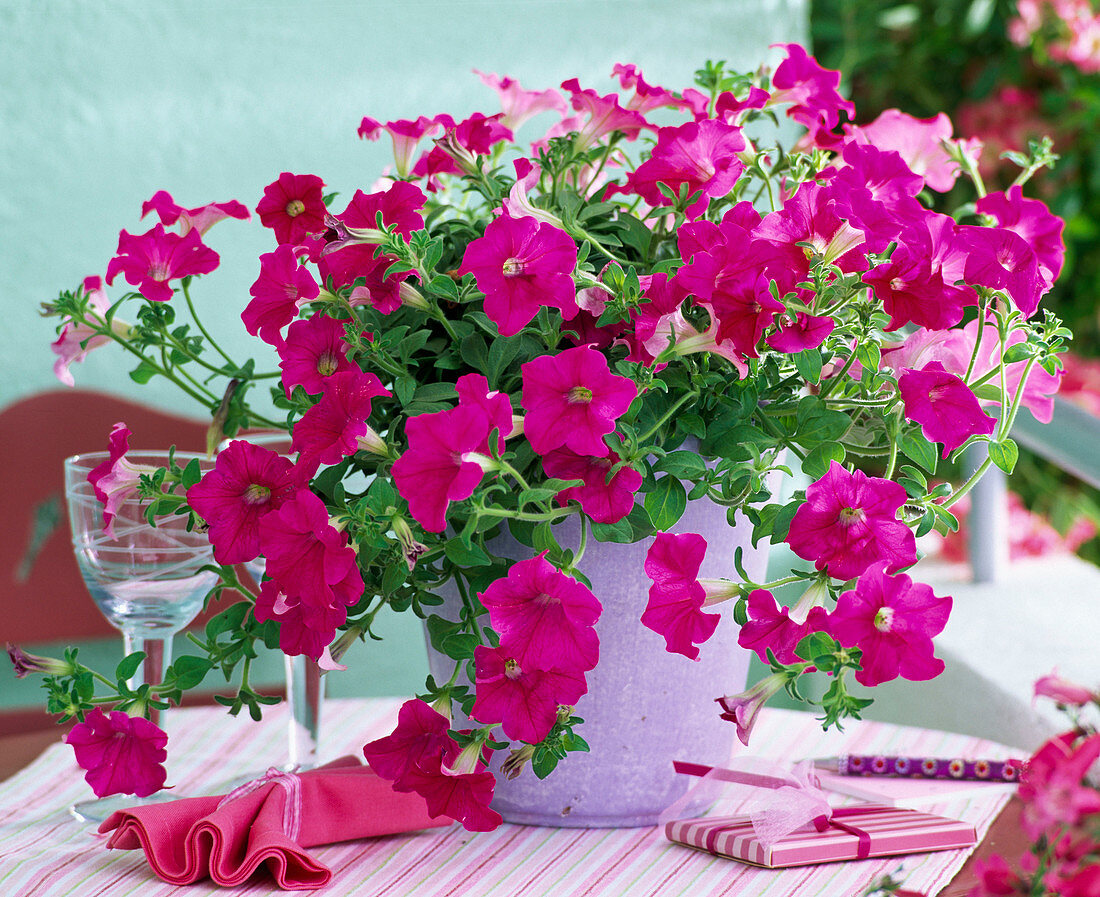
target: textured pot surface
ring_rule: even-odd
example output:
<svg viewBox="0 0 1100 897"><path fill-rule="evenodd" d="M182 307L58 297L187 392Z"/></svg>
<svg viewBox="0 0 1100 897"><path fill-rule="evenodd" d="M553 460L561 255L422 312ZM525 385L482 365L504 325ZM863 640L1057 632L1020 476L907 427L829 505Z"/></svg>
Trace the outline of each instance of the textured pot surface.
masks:
<svg viewBox="0 0 1100 897"><path fill-rule="evenodd" d="M726 611L713 637L702 646L698 662L666 651L663 638L640 623L651 583L642 568L652 537L631 545L589 542L581 566L604 609L596 628L600 639L600 665L587 674L588 692L576 705L576 715L586 720L576 731L589 743L592 753L571 753L546 780L539 780L528 766L516 779L506 780L498 771L508 751L497 752L490 767L498 777L493 806L509 822L574 827L641 826L655 824L661 811L684 793L689 783L672 771L672 760L681 759L715 765L729 760L736 727L720 719L715 697L744 689L750 654L737 645L738 626ZM709 544L701 578L732 577L734 548L742 546L745 571L756 581L764 580L767 543L754 550L749 543L751 525L727 526L724 508L705 501L690 502L675 532L700 532ZM521 559L533 555L532 550L504 535L489 545L496 554ZM454 662L428 647L432 671L439 682L449 680ZM562 545L576 545L579 525L575 517L554 528ZM453 588L440 593L446 601L439 614L457 620L460 601ZM472 725L459 715L453 725L457 729Z"/></svg>

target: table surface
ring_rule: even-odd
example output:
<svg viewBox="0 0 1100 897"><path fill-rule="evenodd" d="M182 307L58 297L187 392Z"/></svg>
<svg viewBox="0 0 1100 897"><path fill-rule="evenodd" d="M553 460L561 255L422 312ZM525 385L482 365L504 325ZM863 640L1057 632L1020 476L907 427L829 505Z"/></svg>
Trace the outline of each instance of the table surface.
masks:
<svg viewBox="0 0 1100 897"><path fill-rule="evenodd" d="M539 895L716 895L857 894L876 876L902 868L907 888L929 895L964 897L973 885L975 859L996 852L1014 857L1022 847L1016 800L1002 813L1004 796L974 796L927 808L974 823L983 842L969 861L964 850L781 870L761 870L670 844L653 828L618 830L550 829L504 825L494 833L471 835L458 828L330 846L313 851L335 874L328 895L464 895L476 880L478 894ZM101 838L66 815L68 804L91 796L66 746L56 744L57 733L45 731L0 739L0 779L22 770L0 787L0 893L14 897L137 895L149 897L181 891L153 877L139 851L104 851ZM232 719L215 707L180 711L167 723L172 745L169 782L178 782L181 792L280 762L286 720L278 710L258 725ZM1016 753L971 737L868 722L847 725L845 733L824 733L809 714L765 709L754 732L753 751L791 759L845 751L1001 756ZM327 701L323 758L357 751L364 741L388 732L397 716L398 698ZM232 893L270 894L271 880L260 874ZM198 895L226 893L207 882L188 887L185 893ZM46 746L48 751L24 768Z"/></svg>

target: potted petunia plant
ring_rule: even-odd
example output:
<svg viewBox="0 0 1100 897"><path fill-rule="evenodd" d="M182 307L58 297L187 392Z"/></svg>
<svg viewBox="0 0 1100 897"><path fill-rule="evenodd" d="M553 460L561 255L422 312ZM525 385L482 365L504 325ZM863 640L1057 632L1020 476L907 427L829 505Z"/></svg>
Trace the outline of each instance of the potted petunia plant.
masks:
<svg viewBox="0 0 1100 897"><path fill-rule="evenodd" d="M234 686L223 703L259 715L263 702L240 673L261 646L309 657L330 671L385 609L421 616L434 654L425 690L402 707L394 734L364 747L374 770L475 830L508 818L581 824L650 821L676 787L654 751L696 746L720 760L734 733L746 741L762 704L816 672L829 681L818 703L827 726L858 715L870 701L847 686L934 677L944 668L933 649L952 602L911 577L921 535L958 526L951 509L992 464L1010 473L1017 456L1010 429L1022 409L1048 420L1068 331L1039 304L1062 268L1061 221L1021 188L1054 154L1040 144L1009 191L986 193L976 163L982 147L953 138L946 116L924 121L893 110L864 125L838 91L839 77L792 43L775 69L741 76L709 63L683 92L648 84L633 65L614 67L621 91L603 94L569 79L558 90L526 91L512 79L480 75L502 100L498 114L361 123L360 138L393 140L395 168L372 187L339 202L317 175L281 173L254 208L273 239L241 315L245 329L278 352L278 370L263 371L223 350L195 315L219 256L205 242L212 223L251 214L237 201L184 209L162 191L143 207L160 221L140 236L124 231L105 274L56 299L58 376L94 348L114 342L135 360L134 379L170 378L212 412L212 444L250 427L288 431L290 455L246 440L231 441L200 481L177 469L151 483L122 475L128 430L113 433L114 485L147 495L150 515L189 513L208 530L220 579L209 600L218 613L161 682L136 695L102 676L95 693L77 660L17 662L47 675L51 711L93 725L130 737L130 717L175 700L219 669ZM649 765L649 802L567 819L566 795L631 791L607 777ZM941 480L937 465L980 443L988 457L961 485ZM730 666L736 645L760 655L771 674L748 690ZM763 546L785 542L804 564L768 579ZM551 788L565 781L549 815L525 811L519 792ZM947 214L932 209L959 180L972 184L973 200ZM601 727L622 740L600 768L583 765L600 752ZM265 561L256 587L237 576L236 564ZM793 147L777 143L781 111L799 132ZM527 120L553 121L532 141L515 136ZM249 400L268 381L273 411ZM230 586L245 597L225 608L218 597Z"/></svg>

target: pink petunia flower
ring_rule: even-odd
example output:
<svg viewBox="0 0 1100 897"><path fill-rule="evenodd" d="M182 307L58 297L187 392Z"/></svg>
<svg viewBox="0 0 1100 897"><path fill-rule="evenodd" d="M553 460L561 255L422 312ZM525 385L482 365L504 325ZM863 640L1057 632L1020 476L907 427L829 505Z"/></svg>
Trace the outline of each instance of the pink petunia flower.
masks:
<svg viewBox="0 0 1100 897"><path fill-rule="evenodd" d="M1026 317L1031 317L1037 310L1041 298L1049 289L1040 269L1037 256L1026 240L1010 229L969 226L960 226L958 230L960 239L968 252L963 275L968 283L1003 291Z"/></svg>
<svg viewBox="0 0 1100 897"><path fill-rule="evenodd" d="M576 347L554 355L544 355L522 365L522 406L527 412L524 421L524 432L535 451L541 455L563 446L583 455L606 456L610 450L603 441L603 437L613 432L617 419L623 415L637 395L636 385L628 378L612 374L605 356L590 347Z"/></svg>
<svg viewBox="0 0 1100 897"><path fill-rule="evenodd" d="M410 513L427 531L440 532L446 528L446 513L450 502L463 500L470 497L494 462L486 454L487 441L493 424L484 410L474 405L460 405L454 409L415 416L408 419L405 426L408 448L393 465L392 472L396 489L408 501Z"/></svg>
<svg viewBox="0 0 1100 897"><path fill-rule="evenodd" d="M142 207L142 219L151 211L156 212L162 224L168 226L179 223L180 235L185 235L192 229L196 229L202 236L216 223L229 217L241 220L250 220L251 214L245 205L235 200L219 203L210 203L204 206L191 209L185 209L176 203L167 191L159 190Z"/></svg>
<svg viewBox="0 0 1100 897"><path fill-rule="evenodd" d="M392 733L369 743L363 747L364 755L372 770L381 777L399 784L409 770L419 766L431 767L444 763L450 765L459 754L459 747L448 735L450 721L421 700L414 699L404 702L399 710L397 726Z"/></svg>
<svg viewBox="0 0 1100 897"><path fill-rule="evenodd" d="M449 115L441 115L434 118L421 116L414 120L395 120L384 124L365 116L358 129L358 137L376 142L383 133L388 133L392 140L396 169L399 177L404 178L409 174L412 158L420 141L425 137L440 130L448 124L453 125L453 121Z"/></svg>
<svg viewBox="0 0 1100 897"><path fill-rule="evenodd" d="M360 372L359 367L347 358L348 346L344 339L346 321L321 314L316 314L306 319L293 322L290 326L284 343L278 347L283 386L288 397L292 394L294 387L300 385L310 394L315 395L324 392L329 381L334 375L347 372Z"/></svg>
<svg viewBox="0 0 1100 897"><path fill-rule="evenodd" d="M720 620L720 615L702 612L706 602L706 589L697 578L708 545L701 535L690 533L679 534L657 533L647 553L644 570L653 583L650 588L647 606L641 617L642 624L662 636L670 653L679 653L693 660L699 660L699 646L712 636Z"/></svg>
<svg viewBox="0 0 1100 897"><path fill-rule="evenodd" d="M854 104L844 99L837 91L840 81L839 71L825 69L797 43L772 45L784 48L788 55L776 69L772 79L772 93L768 105L791 104L786 115L809 129L811 140L827 147L832 143L825 135L837 128L841 110L853 119L855 112Z"/></svg>
<svg viewBox="0 0 1100 897"><path fill-rule="evenodd" d="M612 132L620 132L628 140L635 140L642 129L651 127L643 116L636 111L625 109L620 105L618 96L614 94L601 96L591 89L581 89L577 78L562 81L561 88L569 93L572 107L587 118L579 127L574 143L574 150L579 152L591 146Z"/></svg>
<svg viewBox="0 0 1100 897"><path fill-rule="evenodd" d="M670 200L658 187L659 183L666 185L676 194L686 185L689 195L701 189L702 195L685 210L690 219L698 218L706 209L710 199L726 196L740 176L744 167L739 154L746 149L746 143L739 128L714 119L658 129L656 144L649 159L644 162L627 178L625 191L638 194L653 207L669 205Z"/></svg>
<svg viewBox="0 0 1100 897"><path fill-rule="evenodd" d="M510 336L519 332L543 306L556 307L567 321L578 312L572 275L577 259L576 244L567 233L549 224L527 217L516 218L504 213L489 223L483 236L471 242L466 250L460 272L473 273L479 289L485 294L484 311L497 325L502 336Z"/></svg>
<svg viewBox="0 0 1100 897"><path fill-rule="evenodd" d="M58 380L70 387L75 387L75 382L70 370L72 364L82 362L91 350L112 341L110 337L103 335L95 335L96 331L89 325L70 320L63 325L56 340L51 345L51 350L57 357L52 368ZM102 286L99 276L90 276L83 280L82 287L87 299L87 315L106 326L106 313L111 304ZM131 326L116 317L109 323L112 331L125 339L130 334Z"/></svg>
<svg viewBox="0 0 1100 897"><path fill-rule="evenodd" d="M126 501L137 494L141 474L151 472L150 469L131 464L125 457L128 450L131 432L122 421L112 426L108 445L109 457L88 473L87 481L92 485L95 496L103 505L104 532L109 538L114 539L113 519Z"/></svg>
<svg viewBox="0 0 1100 897"><path fill-rule="evenodd" d="M818 570L827 569L830 576L843 580L858 576L876 562L885 561L890 572L916 562L915 537L909 527L897 518L897 513L906 500L905 489L891 480L868 476L860 471L849 472L834 460L824 475L806 489L806 500L794 514L786 541L798 556L813 561Z"/></svg>
<svg viewBox="0 0 1100 897"><path fill-rule="evenodd" d="M557 90L531 91L523 89L517 80L507 77L501 77L491 73L485 73L474 70L483 83L497 92L500 98L502 110L502 124L514 131L527 120L542 111L553 110L564 116L568 110L568 103Z"/></svg>
<svg viewBox="0 0 1100 897"><path fill-rule="evenodd" d="M1064 264L1065 248L1062 234L1065 226L1065 220L1053 214L1042 200L1024 198L1021 186L1015 185L1006 192L992 192L977 200L976 207L978 213L992 216L1000 226L1020 236L1035 252L1045 289L1049 289L1060 273Z"/></svg>
<svg viewBox="0 0 1100 897"><path fill-rule="evenodd" d="M77 763L85 771L85 780L99 798L114 794L132 794L143 798L163 788L167 775L165 768L167 735L148 719L131 717L119 710L106 714L97 706L87 713L83 721L76 724L63 740L73 747Z"/></svg>
<svg viewBox="0 0 1100 897"><path fill-rule="evenodd" d="M475 113L456 125L447 126L442 137L436 139L434 151L441 152L451 159L457 172L476 176L479 171L478 156L490 154L493 146L513 139L512 131L502 122L503 113L487 116L481 113Z"/></svg>
<svg viewBox="0 0 1100 897"><path fill-rule="evenodd" d="M559 448L546 453L542 458L544 470L548 476L565 480L582 480L584 485L568 487L557 494L557 501L564 506L571 500L578 502L585 513L596 523L614 523L626 517L634 507L634 498L643 481L641 473L629 466L621 467L608 482L609 469L621 460L613 451L603 458L580 455L566 448Z"/></svg>
<svg viewBox="0 0 1100 897"><path fill-rule="evenodd" d="M1100 755L1100 733L1080 739L1078 731L1069 731L1048 740L1029 760L1020 781L1018 794L1024 806L1022 821L1024 828L1033 838L1060 833L1064 827L1076 825L1085 816L1100 813L1100 792L1084 782L1084 778Z"/></svg>
<svg viewBox="0 0 1100 897"><path fill-rule="evenodd" d="M951 453L973 435L990 435L996 427L996 419L984 412L974 394L959 377L947 372L939 362L932 361L919 370L904 369L898 379L898 387L904 403L906 417L920 424L924 436L931 441L943 443L943 457L947 458Z"/></svg>
<svg viewBox="0 0 1100 897"><path fill-rule="evenodd" d="M910 170L923 178L929 188L938 192L947 192L952 188L959 175L958 165L953 161L941 142L952 138L953 126L947 115L943 113L929 119L918 119L896 109L887 109L868 125L847 127L848 140L856 143L872 145L883 151L897 151Z"/></svg>
<svg viewBox="0 0 1100 897"><path fill-rule="evenodd" d="M769 242L779 247L799 248L798 244L807 243L813 247L812 251L827 263L835 263L844 271L866 270L867 264L865 252L861 250L866 241L865 234L838 216L836 209L838 194L837 188L830 183L820 184L812 181L801 184L795 194L784 201L782 208L766 215L752 232L754 238ZM805 259L807 251L804 247L801 251ZM808 265L802 265L803 270L808 272Z"/></svg>
<svg viewBox="0 0 1100 897"><path fill-rule="evenodd" d="M429 768L425 765L416 766L409 770L402 780L404 786L401 790L415 792L424 798L429 813L433 816L445 816L456 820L468 831L492 831L502 823L502 817L490 807L495 787L495 777L480 763L477 768L470 772L457 773L449 771L445 766Z"/></svg>
<svg viewBox="0 0 1100 897"><path fill-rule="evenodd" d="M117 253L109 262L106 274L106 282L110 286L119 273L123 274L127 282L138 287L138 291L149 301L166 301L172 298L173 290L167 281L185 277L209 273L217 267L220 260L218 254L202 243L199 232L193 229L183 236L165 231L163 225L157 224L154 228L141 235L132 235L124 230L120 234Z"/></svg>
<svg viewBox="0 0 1100 897"><path fill-rule="evenodd" d="M367 422L372 410L371 405L374 398L391 395L375 374L363 372L353 366L350 370L334 373L325 380L321 400L306 412L294 427L291 448L293 452L299 452L299 467L314 471L319 464L335 464L360 449L360 437L369 437L373 432Z"/></svg>
<svg viewBox="0 0 1100 897"><path fill-rule="evenodd" d="M1097 694L1086 687L1061 677L1056 670L1040 678L1034 684L1034 695L1047 697L1061 704L1068 705L1082 706L1100 698Z"/></svg>
<svg viewBox="0 0 1100 897"><path fill-rule="evenodd" d="M187 491L188 504L209 523L209 538L214 547L214 558L221 564L236 564L255 559L260 553L259 523L265 515L281 506L298 485L295 479L291 462L277 453L243 440L233 440L216 458L215 467Z"/></svg>
<svg viewBox="0 0 1100 897"><path fill-rule="evenodd" d="M706 299L699 302L710 312L714 322L716 339L722 342L729 342L738 353L747 358L758 357L758 345L764 332L772 323L775 316L785 310L783 303L775 299L770 290L770 281L767 274L747 272L739 277L729 277Z"/></svg>
<svg viewBox="0 0 1100 897"><path fill-rule="evenodd" d="M346 669L333 660L330 649L339 626L346 621L346 606L355 601L362 590L362 582L357 568L350 568L343 580L335 584L332 598L315 595L288 595L276 580L268 579L261 583L260 591L253 609L253 615L258 622L274 621L279 624L279 647L286 656L310 656L323 670Z"/></svg>
<svg viewBox="0 0 1100 897"><path fill-rule="evenodd" d="M475 648L475 669L476 699L470 714L472 718L484 723L500 723L505 735L511 739L536 744L546 737L556 723L558 705L573 705L588 691L583 673L568 669L529 669L521 666L512 655L505 640L497 649L480 645Z"/></svg>
<svg viewBox="0 0 1100 897"><path fill-rule="evenodd" d="M808 635L826 629L828 616L824 608L819 605L812 606L802 621L792 618L795 611L786 607L779 608L771 592L758 588L748 595L747 612L750 620L741 626L737 642L741 647L755 651L764 663L770 663L766 652L770 649L779 663L792 664L801 660L795 650L799 642Z"/></svg>
<svg viewBox="0 0 1100 897"><path fill-rule="evenodd" d="M716 699L722 708L721 719L735 723L739 740L747 746L760 710L773 696L783 689L786 679L783 673L775 673L761 680L742 693L724 696Z"/></svg>
<svg viewBox="0 0 1100 897"><path fill-rule="evenodd" d="M587 587L556 569L541 555L515 563L506 577L494 581L479 597L489 613L491 624L513 651L513 656L522 668L585 671L595 668L599 655L599 640L594 628L602 609L599 601Z"/></svg>
<svg viewBox="0 0 1100 897"><path fill-rule="evenodd" d="M886 563L877 563L868 568L860 577L854 589L841 594L828 622L828 632L844 646L862 649L862 669L855 674L856 680L865 686L873 686L899 677L915 681L932 679L944 670L944 662L934 656L932 637L940 633L946 624L952 604L951 597L936 597L929 586L914 582L906 575L889 576L886 572Z"/></svg>
<svg viewBox="0 0 1100 897"><path fill-rule="evenodd" d="M489 389L487 380L483 375L472 373L458 378L455 387L460 406L478 407L486 414L491 428L497 430L497 454L503 453L506 438L512 435L515 425L511 402L508 394ZM482 451L489 451L487 441Z"/></svg>
<svg viewBox="0 0 1100 897"><path fill-rule="evenodd" d="M656 108L670 108L696 111L689 99L678 97L664 88L646 82L640 69L632 64L616 63L612 71L612 77L617 78L623 90L634 90L634 94L626 105L627 109L644 114Z"/></svg>
<svg viewBox="0 0 1100 897"><path fill-rule="evenodd" d="M273 230L278 244L299 244L309 235L324 232L326 208L323 199L324 182L315 175L295 175L289 172L283 172L276 181L265 187L263 197L255 208L262 225Z"/></svg>
<svg viewBox="0 0 1100 897"><path fill-rule="evenodd" d="M307 267L299 264L293 246L283 242L274 252L260 255L260 274L250 288L251 299L241 315L248 332L271 345L278 346L283 342L282 329L294 320L300 307L318 296L320 288Z"/></svg>
<svg viewBox="0 0 1100 897"><path fill-rule="evenodd" d="M835 327L835 321L830 317L813 316L799 311L793 321L783 321L777 330L765 338L765 343L775 350L788 354L793 354L820 346Z"/></svg>

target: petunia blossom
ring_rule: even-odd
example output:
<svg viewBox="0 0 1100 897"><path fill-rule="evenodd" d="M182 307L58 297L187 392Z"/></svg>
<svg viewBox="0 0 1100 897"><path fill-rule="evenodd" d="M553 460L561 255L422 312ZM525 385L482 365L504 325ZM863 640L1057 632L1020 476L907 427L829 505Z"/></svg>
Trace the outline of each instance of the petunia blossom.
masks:
<svg viewBox="0 0 1100 897"><path fill-rule="evenodd" d="M508 394L495 390L490 390L487 379L482 374L470 373L458 378L454 386L461 406L476 406L482 409L488 418L490 426L497 431L498 436L496 449L498 454L504 451L505 439L513 433L514 419L511 402ZM488 450L488 442L484 449Z"/></svg>
<svg viewBox="0 0 1100 897"><path fill-rule="evenodd" d="M360 449L360 437L369 437L373 432L367 421L371 414L373 399L391 395L375 374L353 369L330 374L323 386L323 393L320 401L306 412L294 427L291 448L300 454L298 463L303 469L314 470L320 464L335 464Z"/></svg>
<svg viewBox="0 0 1100 897"><path fill-rule="evenodd" d="M923 178L929 188L940 193L950 191L959 175L959 168L944 147L942 142L952 137L953 125L944 112L930 119L918 119L896 109L886 109L870 124L847 127L849 141L876 146L879 150L898 152L910 170Z"/></svg>
<svg viewBox="0 0 1100 897"><path fill-rule="evenodd" d="M309 235L323 232L325 228L324 220L326 209L323 198L323 181L315 175L296 175L289 172L282 172L277 180L265 187L263 197L255 208L262 225L273 230L278 244L299 244Z"/></svg>
<svg viewBox="0 0 1100 897"><path fill-rule="evenodd" d="M110 286L120 273L149 301L166 301L171 299L174 292L168 281L208 273L217 267L220 260L217 253L202 243L199 232L193 229L184 236L165 231L163 225L159 224L142 235L133 235L124 230L120 234L116 255L109 262L105 280Z"/></svg>
<svg viewBox="0 0 1100 897"><path fill-rule="evenodd" d="M70 320L62 325L58 337L51 345L51 350L57 357L52 368L58 380L70 387L75 387L75 382L70 369L71 364L82 362L90 350L111 342L111 336L97 335L97 331L87 323ZM90 276L83 280L82 287L87 303L87 316L103 328L107 328L106 313L111 304L102 286L99 276ZM109 325L112 332L124 339L128 337L132 327L114 316Z"/></svg>
<svg viewBox="0 0 1100 897"><path fill-rule="evenodd" d="M425 800L429 814L433 816L444 816L455 819L469 832L491 831L497 828L503 820L499 813L490 807L495 787L495 778L482 763L472 772L455 773L442 766L429 768L424 765L415 766L407 772L402 781L405 786L401 790L414 791Z"/></svg>
<svg viewBox="0 0 1100 897"><path fill-rule="evenodd" d="M960 226L959 237L968 252L963 275L968 283L1003 291L1026 317L1030 317L1037 311L1041 298L1050 288L1042 272L1035 252L1025 239L1010 229L997 227Z"/></svg>
<svg viewBox="0 0 1100 897"><path fill-rule="evenodd" d="M187 490L188 503L209 525L209 538L214 548L215 559L221 564L236 564L255 559L260 553L259 529L261 520L267 513L280 507L297 486L290 460L262 446L242 440L233 440L216 458L214 469L206 473L200 481Z"/></svg>
<svg viewBox="0 0 1100 897"><path fill-rule="evenodd" d="M397 725L391 734L364 745L363 752L372 770L385 779L399 783L408 771L416 766L425 765L429 768L442 762L449 764L459 755L458 745L447 735L450 725L449 720L422 700L412 699L404 702L399 710Z"/></svg>
<svg viewBox="0 0 1100 897"><path fill-rule="evenodd" d="M101 708L95 707L65 735L64 741L73 747L77 763L85 772L84 778L99 798L114 794L133 794L139 797L146 797L163 788L167 775L165 768L167 735L153 723L141 717L132 717L118 710L105 714Z"/></svg>
<svg viewBox="0 0 1100 897"><path fill-rule="evenodd" d="M850 473L834 460L824 475L806 489L806 501L797 509L790 525L787 541L797 556L814 562L818 570L827 569L829 575L844 581L859 575L876 562L886 561L888 570L894 571L916 562L915 537L909 527L897 518L897 513L906 500L905 490L898 483L882 478L870 477L858 470Z"/></svg>
<svg viewBox="0 0 1100 897"><path fill-rule="evenodd" d="M841 77L839 71L824 69L799 43L777 44L787 52L787 56L777 67L772 78L772 93L768 105L791 104L786 115L809 129L811 140L828 147L832 142L824 136L838 127L840 112L845 112L850 119L855 113L855 106L837 92Z"/></svg>
<svg viewBox="0 0 1100 897"><path fill-rule="evenodd" d="M521 668L544 669L552 668L585 671L595 668L599 655L599 640L594 628L602 609L599 601L586 586L556 569L541 555L515 563L506 576L493 582L479 597L488 611L492 626L509 645Z"/></svg>
<svg viewBox="0 0 1100 897"><path fill-rule="evenodd" d="M454 124L449 115L441 115L434 118L420 116L414 120L394 120L383 124L370 117L364 117L358 129L358 137L376 142L385 133L389 134L392 140L395 163L398 176L404 178L410 173L412 158L420 141L424 138L440 131L449 123Z"/></svg>
<svg viewBox="0 0 1100 897"><path fill-rule="evenodd" d="M589 347L583 346L565 350L556 355L544 355L522 365L522 406L527 412L524 421L524 431L533 449L541 455L563 446L583 455L606 456L610 450L603 441L603 437L613 432L616 420L625 413L637 395L637 388L632 380L611 373L606 356Z"/></svg>
<svg viewBox="0 0 1100 897"><path fill-rule="evenodd" d="M773 349L786 354L794 354L820 346L835 327L835 321L830 317L815 316L799 311L792 321L783 321L775 332L768 335L764 342Z"/></svg>
<svg viewBox="0 0 1100 897"><path fill-rule="evenodd" d="M841 594L828 622L828 632L845 647L860 647L862 669L855 674L856 680L865 686L874 686L898 677L916 681L932 679L944 670L944 662L935 657L932 637L939 634L947 623L952 603L951 597L937 597L930 586L914 582L905 574L887 575L885 562L872 565L859 578L854 589Z"/></svg>
<svg viewBox="0 0 1100 897"><path fill-rule="evenodd" d="M92 485L95 496L103 505L104 532L109 539L114 539L113 521L122 505L136 494L141 474L152 471L132 464L125 457L129 449L129 439L131 432L123 421L113 425L109 438L108 457L88 473L87 481Z"/></svg>
<svg viewBox="0 0 1100 897"><path fill-rule="evenodd" d="M946 458L969 438L975 435L990 435L996 427L996 419L984 412L974 394L959 377L947 372L939 362L932 361L919 370L903 369L898 379L898 388L903 400L906 417L920 424L923 435L931 441L943 443L943 457Z"/></svg>
<svg viewBox="0 0 1100 897"><path fill-rule="evenodd" d="M527 217L515 218L505 213L488 224L483 236L471 242L465 252L460 272L473 274L479 289L485 294L484 309L504 337L516 334L545 306L557 308L567 321L577 313L576 292L572 275L577 259L576 244L568 234L550 224Z"/></svg>
<svg viewBox="0 0 1100 897"><path fill-rule="evenodd" d="M318 313L306 319L293 322L288 329L285 341L278 348L284 390L289 398L296 386L302 386L308 394L314 395L324 392L331 378L337 374L349 372L360 372L359 367L348 358L348 346L344 339L346 321Z"/></svg>
<svg viewBox="0 0 1100 897"><path fill-rule="evenodd" d="M319 286L307 268L299 264L293 248L288 244L280 244L274 252L260 255L260 274L249 290L252 298L240 316L248 332L277 347L282 341L282 330L296 318L299 308L319 295Z"/></svg>
<svg viewBox="0 0 1100 897"><path fill-rule="evenodd" d="M142 206L142 219L151 211L156 212L162 224L170 226L178 223L180 235L184 235L193 228L203 235L217 222L231 217L240 220L248 220L252 217L247 207L238 201L217 202L190 209L186 209L178 205L167 191L159 190Z"/></svg>
<svg viewBox="0 0 1100 897"><path fill-rule="evenodd" d="M509 650L508 644L505 640L496 649L480 645L475 648L475 675L476 699L470 714L472 718L484 723L500 723L505 735L511 739L536 744L544 739L556 723L558 705L573 705L588 691L583 673L569 669L529 669L521 666Z"/></svg>
<svg viewBox="0 0 1100 897"><path fill-rule="evenodd" d="M1030 759L1021 777L1018 794L1024 806L1022 822L1025 829L1035 840L1044 835L1060 834L1065 826L1076 826L1084 817L1100 813L1100 792L1085 783L1085 777L1100 756L1100 734L1093 734L1080 739L1078 731L1071 731L1052 737L1040 747Z"/></svg>
<svg viewBox="0 0 1100 897"><path fill-rule="evenodd" d="M493 73L484 73L475 69L474 72L485 85L493 89L499 95L503 114L501 120L504 126L514 130L530 118L544 111L553 110L564 116L568 110L568 104L562 95L556 90L532 91L523 89L518 81L510 77L501 77Z"/></svg>
<svg viewBox="0 0 1100 897"><path fill-rule="evenodd" d="M641 473L629 466L623 466L608 480L610 469L621 460L614 452L602 457L580 455L566 448L558 448L543 455L543 467L548 476L564 480L582 480L582 485L565 488L557 496L558 503L564 505L571 500L577 501L585 513L596 523L615 523L628 515L634 506L634 498L643 481Z"/></svg>
<svg viewBox="0 0 1100 897"><path fill-rule="evenodd" d="M778 606L771 592L757 588L749 594L746 608L749 619L741 628L738 637L738 643L741 647L755 651L763 662L770 663L767 654L769 648L779 663L792 664L800 660L795 650L799 642L808 635L825 629L827 625L827 613L823 607L816 605L810 608L806 617L802 621L792 618L793 609Z"/></svg>
<svg viewBox="0 0 1100 897"><path fill-rule="evenodd" d="M591 146L604 137L614 132L619 132L628 140L635 140L642 129L651 127L643 116L637 112L622 107L616 94L601 96L594 90L581 88L577 78L562 81L561 88L570 94L571 105L579 113L587 117L577 129L578 133L574 140L574 151L579 152Z"/></svg>
<svg viewBox="0 0 1100 897"><path fill-rule="evenodd" d="M1086 687L1061 676L1055 670L1050 673L1037 679L1034 686L1034 695L1047 697L1061 704L1081 706L1100 699L1100 695Z"/></svg>
<svg viewBox="0 0 1100 897"><path fill-rule="evenodd" d="M991 216L1002 227L1020 236L1034 250L1046 290L1050 288L1062 270L1065 254L1063 235L1065 220L1051 213L1044 201L1022 197L1022 188L1015 184L1006 192L993 192L979 199L976 204L977 213Z"/></svg>
<svg viewBox="0 0 1100 897"><path fill-rule="evenodd" d="M747 746L760 711L770 698L784 688L786 678L784 673L775 673L762 679L743 692L714 699L721 705L723 711L719 716L724 720L734 723L739 740Z"/></svg>
<svg viewBox="0 0 1100 897"><path fill-rule="evenodd" d="M657 532L647 554L643 569L653 582L649 589L647 606L641 617L642 624L662 636L670 653L679 653L693 660L700 658L698 646L708 640L714 633L720 620L719 614L702 612L707 598L705 586L697 579L708 545L702 536L692 533L674 534Z"/></svg>

